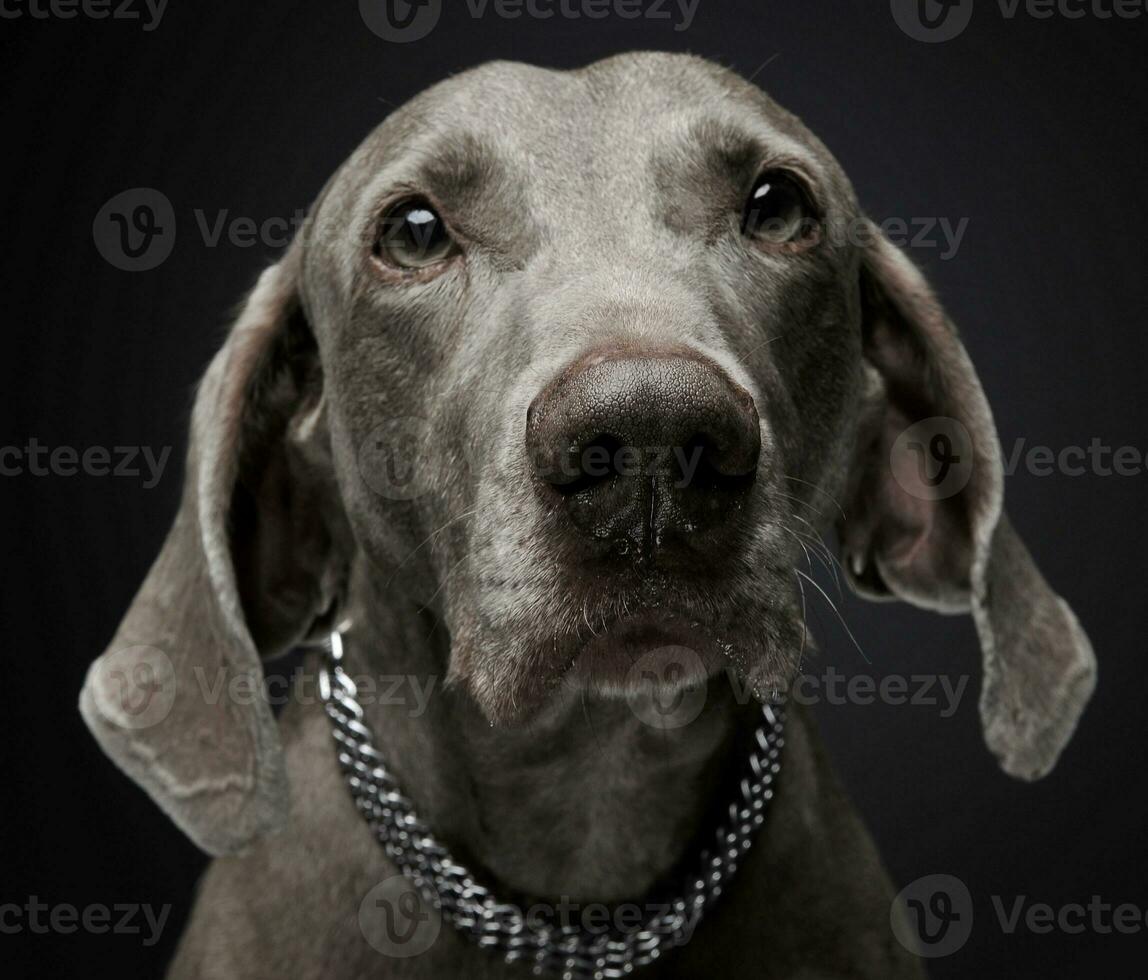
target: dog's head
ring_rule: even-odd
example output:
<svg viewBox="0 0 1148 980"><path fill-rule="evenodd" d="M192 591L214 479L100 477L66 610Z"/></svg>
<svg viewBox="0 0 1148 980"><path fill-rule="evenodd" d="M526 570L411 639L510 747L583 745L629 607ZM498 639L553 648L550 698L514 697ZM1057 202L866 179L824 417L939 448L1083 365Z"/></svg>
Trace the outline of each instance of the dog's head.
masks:
<svg viewBox="0 0 1148 980"><path fill-rule="evenodd" d="M81 708L103 746L209 852L233 851L276 823L287 799L276 728L260 699L205 698L204 676L260 675L260 659L287 650L337 616L355 556L365 561L387 601L430 607L450 631L450 675L496 724L529 716L572 674L606 698L625 691L629 664L644 651L676 644L696 651L702 671L733 667L760 697L786 687L805 643L797 568L807 546L835 524L847 572L861 593L975 616L986 662L981 706L987 741L1009 773L1031 779L1049 771L1094 685L1093 654L1071 611L1045 584L1002 514L1002 466L989 408L964 348L920 273L863 216L841 167L800 122L732 73L690 57L634 54L568 73L494 63L440 84L388 118L330 181L289 253L262 277L202 383L194 412L184 501L168 541L108 652L92 667ZM131 709L149 689L169 692L159 721L142 725Z"/></svg>

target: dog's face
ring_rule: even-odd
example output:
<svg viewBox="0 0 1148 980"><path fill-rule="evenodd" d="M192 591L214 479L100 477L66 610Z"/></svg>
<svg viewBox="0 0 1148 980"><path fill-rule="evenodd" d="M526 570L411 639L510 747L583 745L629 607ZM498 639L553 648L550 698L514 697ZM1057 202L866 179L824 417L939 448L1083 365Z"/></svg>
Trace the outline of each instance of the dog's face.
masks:
<svg viewBox="0 0 1148 980"><path fill-rule="evenodd" d="M304 274L305 296L327 370L328 415L336 463L354 532L385 578L401 564L403 590L441 609L452 638L452 675L468 684L484 710L500 721L527 711L572 667L599 691L618 691L632 662L653 646L689 647L711 671L732 662L763 695L784 685L804 644L796 563L830 518L843 486L862 394L861 285L857 250L825 233L828 221L855 222L858 215L850 185L830 155L803 127L754 88L703 61L653 56L612 60L573 74L498 63L440 85L389 118L343 169L316 210Z"/></svg>
<svg viewBox="0 0 1148 980"><path fill-rule="evenodd" d="M367 568L376 602L434 611L450 633L449 675L496 724L525 719L551 700L564 678L607 698L627 691L631 665L652 649L690 649L698 673L735 669L760 697L786 687L805 645L799 564L835 522L850 583L862 594L974 614L986 661L981 707L987 741L1008 772L1033 779L1052 767L1094 685L1093 653L1069 608L1049 589L1002 513L1002 464L989 410L965 350L921 275L863 216L840 166L797 120L731 73L692 57L625 55L570 74L495 63L436 86L390 117L333 177L286 257L264 274L203 381L196 403L183 505L162 553L109 650L92 668L80 707L101 743L207 851L240 848L283 816L287 791L274 720L264 703L205 702L195 694L204 672L246 673L330 623L347 599L350 568ZM140 663L171 685L171 708L158 724L135 725L120 704ZM958 479L954 485L926 457L938 439Z"/></svg>

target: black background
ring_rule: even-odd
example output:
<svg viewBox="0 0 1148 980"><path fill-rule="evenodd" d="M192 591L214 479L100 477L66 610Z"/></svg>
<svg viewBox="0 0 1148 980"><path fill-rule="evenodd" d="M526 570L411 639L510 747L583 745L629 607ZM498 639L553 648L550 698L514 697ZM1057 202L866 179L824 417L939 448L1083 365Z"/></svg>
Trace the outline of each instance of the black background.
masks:
<svg viewBox="0 0 1148 980"><path fill-rule="evenodd" d="M1148 290L1144 250L1148 11L1137 20L1003 18L995 2L979 0L969 29L947 44L920 44L898 29L884 1L702 0L688 31L663 21L473 18L454 0L428 39L396 46L368 31L354 3L172 1L154 32L121 20L0 20L3 155L1 445L175 447L158 487L127 478L1 476L4 762L0 902L174 904L173 914L157 947L130 935L0 935L0 970L9 976L17 953L31 975L158 976L175 943L204 859L103 756L82 726L74 704L89 661L103 649L155 553L176 506L191 389L219 342L230 310L276 249L204 244L193 211L266 219L305 208L330 173L389 109L445 75L496 56L570 68L628 48L686 49L736 67L801 116L837 153L873 216L969 218L958 255L944 262L938 248L914 248L962 330L993 407L1004 445L1148 446L1145 385ZM1004 933L989 899L1147 904L1143 716L1145 497L1148 476L1037 476L1021 468L1007 480L1007 507L1050 580L1070 600L1093 639L1101 664L1099 690L1060 766L1043 782L1027 786L1002 775L981 742L976 707L980 658L971 622L845 598L843 613L880 674L929 672L973 679L953 718L927 706L822 706L818 710L831 752L899 884L936 871L958 875L975 897L975 925L965 948L931 965L936 977L1126 975L1130 956L1142 961L1147 936ZM107 199L132 187L157 187L173 202L179 230L172 256L152 272L120 272L93 247L92 220ZM865 665L826 606L816 614L826 663L853 674Z"/></svg>

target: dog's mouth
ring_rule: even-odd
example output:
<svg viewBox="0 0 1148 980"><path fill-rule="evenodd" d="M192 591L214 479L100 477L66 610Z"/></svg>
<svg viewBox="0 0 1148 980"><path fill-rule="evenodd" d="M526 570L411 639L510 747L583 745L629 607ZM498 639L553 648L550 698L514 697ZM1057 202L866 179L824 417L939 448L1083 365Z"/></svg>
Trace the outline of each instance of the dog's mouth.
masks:
<svg viewBox="0 0 1148 980"><path fill-rule="evenodd" d="M729 645L701 620L662 610L645 610L635 614L616 617L586 640L570 665L572 678L580 681L592 692L608 697L626 697L641 688L683 686L701 683L730 665Z"/></svg>
<svg viewBox="0 0 1148 980"><path fill-rule="evenodd" d="M454 665L459 680L466 680L488 718L496 724L526 723L549 704L568 704L560 689L606 700L628 700L652 696L671 699L686 688L705 686L725 673L738 680L739 689L762 701L786 687L804 643L800 604L791 603L782 578L759 568L756 576L715 577L712 587L678 581L658 589L629 588L615 579L579 585L568 579L546 616L540 616L541 602L527 608L516 604L512 613L496 625L490 613L464 618L457 636L460 655Z"/></svg>

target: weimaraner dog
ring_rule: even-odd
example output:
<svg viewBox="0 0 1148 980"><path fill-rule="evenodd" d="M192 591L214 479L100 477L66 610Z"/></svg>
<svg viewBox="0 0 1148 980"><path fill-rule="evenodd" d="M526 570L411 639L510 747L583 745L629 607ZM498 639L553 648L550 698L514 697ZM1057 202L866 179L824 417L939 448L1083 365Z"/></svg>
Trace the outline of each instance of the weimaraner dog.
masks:
<svg viewBox="0 0 1148 980"><path fill-rule="evenodd" d="M921 961L894 934L893 889L864 827L831 773L806 710L781 702L811 649L803 614L805 548L835 530L844 574L861 594L974 617L984 657L980 707L986 743L1008 775L1035 780L1053 767L1095 685L1094 654L1072 611L1046 584L1002 511L1002 462L989 406L958 335L918 270L865 218L841 166L798 120L732 72L690 56L631 53L569 73L496 62L446 80L388 117L330 180L290 250L262 275L197 391L182 503L162 550L108 650L90 669L81 712L104 749L214 860L171 969L171 977L918 977ZM273 715L260 662L309 646L285 710ZM687 705L689 718L659 725L658 714Z"/></svg>

